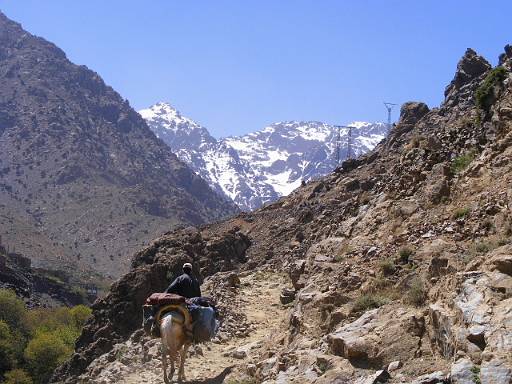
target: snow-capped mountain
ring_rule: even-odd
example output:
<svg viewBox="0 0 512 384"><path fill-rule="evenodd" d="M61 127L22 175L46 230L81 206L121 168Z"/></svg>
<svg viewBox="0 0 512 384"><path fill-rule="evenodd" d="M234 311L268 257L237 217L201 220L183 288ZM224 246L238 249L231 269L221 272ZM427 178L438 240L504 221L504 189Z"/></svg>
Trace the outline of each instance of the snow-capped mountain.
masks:
<svg viewBox="0 0 512 384"><path fill-rule="evenodd" d="M170 146L173 151L197 173L210 184L214 190L229 197L243 210L252 210L288 194L300 185L302 180L306 181L330 173L337 165L337 157L342 160L348 157L347 151L348 129L319 122L302 122L294 121L274 123L262 130L241 136L216 139L210 135L207 129L188 118L184 117L168 103L159 103L139 112L157 136ZM383 123L354 122L347 125L352 127L351 144L351 156L358 156L370 150L382 140L387 133L387 125Z"/></svg>

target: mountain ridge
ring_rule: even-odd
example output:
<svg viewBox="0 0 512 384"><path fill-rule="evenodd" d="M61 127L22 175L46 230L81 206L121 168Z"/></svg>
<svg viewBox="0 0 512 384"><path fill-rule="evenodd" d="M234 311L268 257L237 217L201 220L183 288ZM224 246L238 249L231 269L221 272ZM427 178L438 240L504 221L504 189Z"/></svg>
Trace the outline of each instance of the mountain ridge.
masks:
<svg viewBox="0 0 512 384"><path fill-rule="evenodd" d="M207 129L189 118L183 116L167 102L160 102L148 108L138 111L150 127L170 148L215 190L235 202L242 210L249 211L275 201L281 197L287 195L304 182L323 176L336 168L338 155L341 160L348 157L347 149L348 129L316 121L286 121L274 123L258 131L238 136L233 136L217 139L210 134ZM386 136L388 127L383 123L369 123L357 121L347 125L352 126L352 156L356 157L370 150ZM337 155L337 143L341 144Z"/></svg>

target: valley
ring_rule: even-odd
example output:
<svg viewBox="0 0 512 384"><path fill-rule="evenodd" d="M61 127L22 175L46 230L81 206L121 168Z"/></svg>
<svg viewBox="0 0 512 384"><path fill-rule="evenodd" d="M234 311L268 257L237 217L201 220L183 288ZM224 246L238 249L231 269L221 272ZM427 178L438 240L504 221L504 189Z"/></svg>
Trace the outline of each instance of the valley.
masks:
<svg viewBox="0 0 512 384"><path fill-rule="evenodd" d="M219 330L209 342L191 345L185 364L186 383L269 384L512 384L512 45L506 45L495 65L469 47L462 55L437 107L415 100L401 104L399 120L394 124L355 121L342 127L318 121L280 121L249 133L219 138L165 101L137 111L93 70L73 63L58 46L29 32L0 12L0 345L0 382L8 384L65 384L162 383L161 340L144 334L142 309L151 293L163 292L176 277L189 268L218 309ZM204 66L212 83L223 65ZM166 52L173 61L188 56L176 49ZM228 68L229 79L240 71L238 61ZM165 77L157 80L178 86L181 82ZM169 327L183 326L178 315ZM416 92L415 84L404 81L406 86Z"/></svg>

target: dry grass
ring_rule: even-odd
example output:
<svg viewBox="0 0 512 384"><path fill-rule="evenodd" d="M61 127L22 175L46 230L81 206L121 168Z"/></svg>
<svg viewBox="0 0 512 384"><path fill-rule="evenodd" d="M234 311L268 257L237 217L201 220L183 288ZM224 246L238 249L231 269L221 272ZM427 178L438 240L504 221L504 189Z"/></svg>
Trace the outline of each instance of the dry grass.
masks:
<svg viewBox="0 0 512 384"><path fill-rule="evenodd" d="M409 261L410 256L412 256L413 252L414 251L410 248L406 246L405 246L400 249L398 255L399 257L399 261L403 264L407 264Z"/></svg>
<svg viewBox="0 0 512 384"><path fill-rule="evenodd" d="M367 293L358 297L354 302L351 311L353 313L359 313L364 312L368 310L377 308L383 305L388 303L390 300L384 296L374 293Z"/></svg>
<svg viewBox="0 0 512 384"><path fill-rule="evenodd" d="M405 301L406 303L417 307L421 306L425 303L426 297L426 292L425 287L423 281L419 278L415 278L411 283L405 297Z"/></svg>
<svg viewBox="0 0 512 384"><path fill-rule="evenodd" d="M382 260L379 264L379 268L380 270L384 276L389 276L394 274L396 270L396 266L393 261L394 260L388 259L384 259L386 260Z"/></svg>

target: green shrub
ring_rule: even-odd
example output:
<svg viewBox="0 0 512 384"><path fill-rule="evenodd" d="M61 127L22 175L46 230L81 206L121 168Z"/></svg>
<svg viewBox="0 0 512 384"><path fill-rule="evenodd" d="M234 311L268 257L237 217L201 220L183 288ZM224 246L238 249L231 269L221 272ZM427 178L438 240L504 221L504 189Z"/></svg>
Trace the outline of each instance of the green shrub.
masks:
<svg viewBox="0 0 512 384"><path fill-rule="evenodd" d="M480 373L480 367L476 365L471 368L472 376L472 380L474 384L481 384Z"/></svg>
<svg viewBox="0 0 512 384"><path fill-rule="evenodd" d="M33 384L33 382L30 376L22 369L15 369L6 373L5 378L5 384Z"/></svg>
<svg viewBox="0 0 512 384"><path fill-rule="evenodd" d="M457 219L456 220L464 217L468 215L470 211L470 209L466 207L464 208L460 208L455 210L453 214L453 219Z"/></svg>
<svg viewBox="0 0 512 384"><path fill-rule="evenodd" d="M364 312L371 309L377 308L389 302L387 298L375 293L368 293L360 296L355 300L352 308L352 312L355 313Z"/></svg>
<svg viewBox="0 0 512 384"><path fill-rule="evenodd" d="M474 160L476 154L475 151L470 151L466 153L453 159L451 163L451 169L452 173L456 174L459 173L468 167L470 163Z"/></svg>
<svg viewBox="0 0 512 384"><path fill-rule="evenodd" d="M378 276L370 281L369 288L368 292L376 293L381 292L390 288L391 284L391 282L386 278L382 276Z"/></svg>
<svg viewBox="0 0 512 384"><path fill-rule="evenodd" d="M410 256L413 254L413 250L411 248L407 247L402 247L399 251L399 261L404 264L407 264L409 261Z"/></svg>
<svg viewBox="0 0 512 384"><path fill-rule="evenodd" d="M506 245L510 243L510 240L506 238L501 238L497 241L497 245L500 246L502 246Z"/></svg>
<svg viewBox="0 0 512 384"><path fill-rule="evenodd" d="M317 364L319 371L320 369L321 374L325 374L325 373L330 367L329 361L321 359L323 360L317 361Z"/></svg>
<svg viewBox="0 0 512 384"><path fill-rule="evenodd" d="M497 67L490 71L482 83L475 92L475 102L477 107L481 110L487 112L492 104L493 98L494 87L505 79L507 75L507 71L502 67Z"/></svg>
<svg viewBox="0 0 512 384"><path fill-rule="evenodd" d="M485 253L489 252L492 248L492 245L486 242L479 242L475 244L475 248L477 252L481 253Z"/></svg>
<svg viewBox="0 0 512 384"><path fill-rule="evenodd" d="M72 353L73 349L66 345L58 334L58 332L53 333L42 333L38 335L30 341L25 350L25 358L32 377L36 379L36 383L47 383L53 372L57 366L65 361Z"/></svg>
<svg viewBox="0 0 512 384"><path fill-rule="evenodd" d="M73 319L68 308L64 307L60 307L56 308L36 308L28 311L26 318L26 326L32 335L34 335L39 332L49 332L54 331L63 326L68 326L73 324Z"/></svg>
<svg viewBox="0 0 512 384"><path fill-rule="evenodd" d="M420 306L425 303L426 295L425 289L423 281L419 278L415 278L411 283L406 295L406 303L416 306Z"/></svg>
<svg viewBox="0 0 512 384"><path fill-rule="evenodd" d="M27 327L33 337L37 337L42 334L53 334L61 340L68 348L73 348L76 340L80 334L82 328L91 313L91 309L83 305L79 305L72 308L62 307L50 309L46 308L40 308L29 311L27 315Z"/></svg>
<svg viewBox="0 0 512 384"><path fill-rule="evenodd" d="M396 267L394 263L391 259L385 259L387 260L382 260L379 264L380 269L383 275L385 276L389 276L395 273L396 269Z"/></svg>
<svg viewBox="0 0 512 384"><path fill-rule="evenodd" d="M81 329L73 326L63 326L58 328L58 329L54 331L54 335L62 340L64 344L70 348L70 349L74 349L74 346L77 339L80 335Z"/></svg>
<svg viewBox="0 0 512 384"><path fill-rule="evenodd" d="M0 319L6 322L9 326L12 329L16 328L23 324L26 313L26 308L24 302L16 296L15 292L11 290L0 289Z"/></svg>

